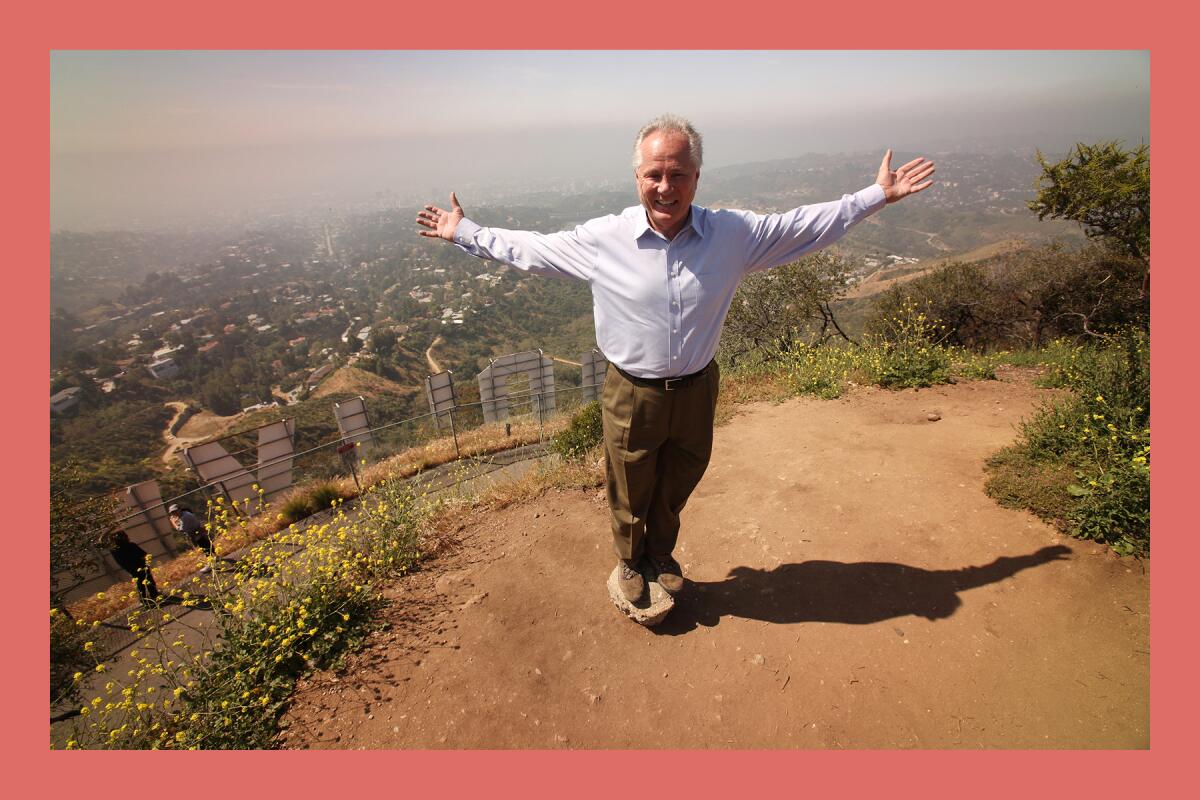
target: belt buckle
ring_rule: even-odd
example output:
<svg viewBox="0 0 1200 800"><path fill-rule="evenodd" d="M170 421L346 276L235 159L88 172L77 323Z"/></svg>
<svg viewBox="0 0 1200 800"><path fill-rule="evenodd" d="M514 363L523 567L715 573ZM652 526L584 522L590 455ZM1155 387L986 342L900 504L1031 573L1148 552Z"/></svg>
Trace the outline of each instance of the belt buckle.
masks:
<svg viewBox="0 0 1200 800"><path fill-rule="evenodd" d="M685 382L685 378L669 378L664 380L664 390L669 391L673 390Z"/></svg>

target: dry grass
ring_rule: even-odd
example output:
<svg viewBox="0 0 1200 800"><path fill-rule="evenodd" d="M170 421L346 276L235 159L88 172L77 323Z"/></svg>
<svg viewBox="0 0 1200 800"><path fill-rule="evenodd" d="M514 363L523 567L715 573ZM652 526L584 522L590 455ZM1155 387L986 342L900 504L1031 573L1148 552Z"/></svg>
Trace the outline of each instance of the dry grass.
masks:
<svg viewBox="0 0 1200 800"><path fill-rule="evenodd" d="M409 449L364 468L360 478L367 485L372 485L383 479L411 477L425 470L459 460L453 438L448 436L433 440L423 446ZM540 440L538 423L534 422L511 423L511 435L505 436L504 423L494 423L465 431L457 435L461 457L484 456L535 443ZM570 421L567 415L547 420L542 430L547 438L565 427Z"/></svg>
<svg viewBox="0 0 1200 800"><path fill-rule="evenodd" d="M727 424L739 411L739 406L756 402L781 402L795 396L794 392L786 383L781 371L760 370L762 371L743 371L722 376L720 393L714 421L717 426Z"/></svg>
<svg viewBox="0 0 1200 800"><path fill-rule="evenodd" d="M490 484L477 492L443 500L428 520L426 552L433 554L444 548L455 548L458 543L457 534L484 513L535 500L549 491L558 490L596 491L604 486L603 449L598 446L584 458L577 461L566 462L557 460L544 464L515 480Z"/></svg>

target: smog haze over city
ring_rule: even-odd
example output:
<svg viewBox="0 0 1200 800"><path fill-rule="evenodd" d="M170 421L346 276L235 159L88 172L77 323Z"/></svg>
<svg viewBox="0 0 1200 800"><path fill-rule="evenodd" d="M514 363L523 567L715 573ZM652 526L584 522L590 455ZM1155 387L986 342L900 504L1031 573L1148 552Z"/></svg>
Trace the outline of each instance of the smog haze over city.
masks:
<svg viewBox="0 0 1200 800"><path fill-rule="evenodd" d="M624 187L635 203L629 165L633 133L646 120L667 110L691 118L705 136L705 169L820 153L965 152L1019 149L1062 152L1078 141L1122 140L1131 147L1149 140L1149 54L1145 52L669 52L59 52L51 56L51 231L160 230L254 223L259 217L341 207L405 206L430 200L441 202L453 187L467 207L528 191L575 193Z"/></svg>

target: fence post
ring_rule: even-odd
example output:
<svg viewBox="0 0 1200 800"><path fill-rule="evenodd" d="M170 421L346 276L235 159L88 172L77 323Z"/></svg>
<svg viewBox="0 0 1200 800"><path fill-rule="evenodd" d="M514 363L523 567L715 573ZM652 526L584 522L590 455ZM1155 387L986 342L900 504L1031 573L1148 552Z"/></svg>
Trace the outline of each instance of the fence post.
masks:
<svg viewBox="0 0 1200 800"><path fill-rule="evenodd" d="M539 425L539 444L542 444L544 439L544 420L542 398L542 392L538 392L536 396L537 400L537 409Z"/></svg>
<svg viewBox="0 0 1200 800"><path fill-rule="evenodd" d="M344 462L349 468L352 474L356 487L361 495L362 489L357 473L356 459L357 455L357 450L355 442L348 442L337 447L338 454L342 456Z"/></svg>
<svg viewBox="0 0 1200 800"><path fill-rule="evenodd" d="M454 418L454 407L449 408L449 420L456 453L456 459L461 459L461 454L459 444L457 437L456 428Z"/></svg>

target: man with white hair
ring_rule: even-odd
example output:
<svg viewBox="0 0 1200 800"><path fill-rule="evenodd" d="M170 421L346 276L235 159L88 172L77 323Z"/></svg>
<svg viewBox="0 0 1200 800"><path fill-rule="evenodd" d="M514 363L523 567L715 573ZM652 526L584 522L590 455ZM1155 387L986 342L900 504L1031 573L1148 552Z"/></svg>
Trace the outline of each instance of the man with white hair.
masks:
<svg viewBox="0 0 1200 800"><path fill-rule="evenodd" d="M715 357L722 326L737 285L747 273L783 265L836 241L855 224L888 204L930 187L935 165L920 157L892 171L888 149L873 185L835 201L805 206L777 215L694 206L703 155L702 138L689 121L668 113L651 121L637 133L634 151L634 175L641 204L555 234L483 228L467 218L453 191L449 210L428 204L418 217L421 235L449 240L473 256L498 261L531 273L563 276L588 281L593 295L596 342L610 364L602 392L607 491L620 590L633 603L646 591L639 567L644 557L662 589L672 594L683 588L682 570L673 556L678 537L680 512L709 464L719 377Z"/></svg>

